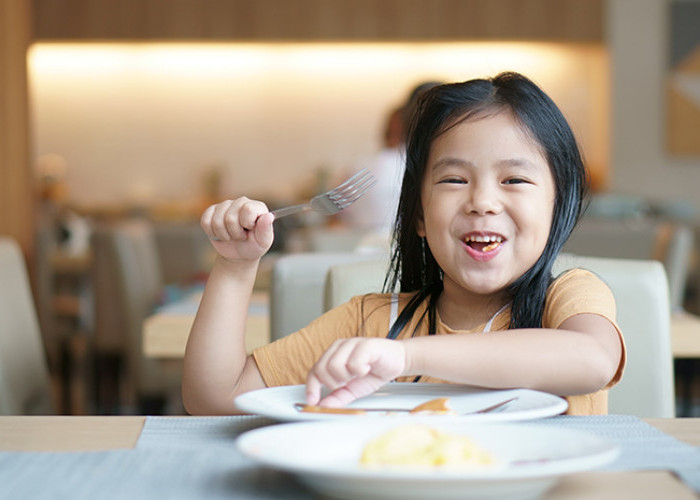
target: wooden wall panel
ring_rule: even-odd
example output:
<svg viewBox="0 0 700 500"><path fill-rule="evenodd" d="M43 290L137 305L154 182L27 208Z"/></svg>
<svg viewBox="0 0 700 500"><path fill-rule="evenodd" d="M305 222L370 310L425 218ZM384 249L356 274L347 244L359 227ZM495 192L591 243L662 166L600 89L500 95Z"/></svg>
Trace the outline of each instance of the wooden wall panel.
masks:
<svg viewBox="0 0 700 500"><path fill-rule="evenodd" d="M603 0L263 0L35 0L34 30L38 39L165 39L278 40L406 40L498 39L559 40L582 42L603 42Z"/></svg>
<svg viewBox="0 0 700 500"><path fill-rule="evenodd" d="M0 0L0 234L8 234L16 238L22 247L27 257L33 254L34 226L33 178L29 162L28 92L27 87L26 52L30 42L31 12L30 3L23 0Z"/></svg>

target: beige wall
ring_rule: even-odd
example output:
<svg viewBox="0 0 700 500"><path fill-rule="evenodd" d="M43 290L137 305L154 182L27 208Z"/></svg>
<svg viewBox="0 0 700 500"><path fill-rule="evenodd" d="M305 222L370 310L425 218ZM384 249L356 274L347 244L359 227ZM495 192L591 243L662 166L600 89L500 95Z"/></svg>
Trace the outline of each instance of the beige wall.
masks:
<svg viewBox="0 0 700 500"><path fill-rule="evenodd" d="M601 44L482 43L422 44L219 44L155 45L132 43L99 45L38 44L31 52L30 67L34 158L53 152L65 157L69 166L68 187L71 201L83 205L192 199L201 194L201 174L214 164L223 170L223 194L288 197L313 183L316 170L326 166L335 177L378 148L385 114L403 99L412 85L427 78L454 81L489 75L508 69L520 71L535 79L561 106L582 143L589 162L598 168L608 165L608 61Z"/></svg>
<svg viewBox="0 0 700 500"><path fill-rule="evenodd" d="M607 7L608 31L608 44L611 60L612 143L611 168L611 189L624 193L639 194L661 200L688 200L695 204L696 210L700 210L700 157L673 157L666 153L665 138L665 80L668 15L668 0L608 0Z"/></svg>

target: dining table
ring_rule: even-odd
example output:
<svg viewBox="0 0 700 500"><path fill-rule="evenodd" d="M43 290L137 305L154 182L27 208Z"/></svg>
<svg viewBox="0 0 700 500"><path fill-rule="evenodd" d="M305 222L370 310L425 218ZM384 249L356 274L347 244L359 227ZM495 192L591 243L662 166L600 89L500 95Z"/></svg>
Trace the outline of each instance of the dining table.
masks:
<svg viewBox="0 0 700 500"><path fill-rule="evenodd" d="M262 465L239 452L235 444L236 437L252 430L274 425L288 425L266 417L254 415L234 416L0 416L0 498L63 499L99 498L103 499L126 498L130 500L160 498L183 499L323 499L294 475ZM596 433L620 446L619 459L600 469L564 475L542 498L546 500L571 499L697 499L700 492L700 418L645 419L627 415L585 416L565 416L561 415L528 422L529 425L574 428Z"/></svg>

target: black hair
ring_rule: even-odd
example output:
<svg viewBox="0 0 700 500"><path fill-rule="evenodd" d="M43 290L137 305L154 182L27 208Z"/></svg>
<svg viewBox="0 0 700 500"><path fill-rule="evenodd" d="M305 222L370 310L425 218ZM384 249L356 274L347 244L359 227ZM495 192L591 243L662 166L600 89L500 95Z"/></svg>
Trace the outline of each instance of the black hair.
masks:
<svg viewBox="0 0 700 500"><path fill-rule="evenodd" d="M432 142L449 128L466 120L482 118L507 111L529 136L537 141L551 170L556 193L551 227L546 247L534 265L510 285L511 307L510 328L524 328L541 327L546 292L553 279L551 267L581 215L588 188L587 174L576 139L564 116L553 101L533 82L524 76L513 72L506 72L489 79L478 79L433 87L422 95L415 109L408 135L406 150L406 165L394 230L390 265L385 282L385 291L396 290L403 292L416 292L391 328L388 338L396 338L423 301L428 301L429 334L435 333L437 300L443 289L442 272L425 242L417 233L418 222L422 216L421 189Z"/></svg>

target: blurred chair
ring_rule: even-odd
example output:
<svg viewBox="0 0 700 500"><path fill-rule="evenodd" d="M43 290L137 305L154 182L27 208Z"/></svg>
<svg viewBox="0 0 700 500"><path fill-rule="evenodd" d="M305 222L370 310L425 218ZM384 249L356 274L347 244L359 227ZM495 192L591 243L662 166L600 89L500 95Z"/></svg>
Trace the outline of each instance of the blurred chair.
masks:
<svg viewBox="0 0 700 500"><path fill-rule="evenodd" d="M691 272L695 240L693 229L685 225L665 225L666 237L662 239L659 251L659 257L662 261L668 277L670 302L672 310L683 310L687 287Z"/></svg>
<svg viewBox="0 0 700 500"><path fill-rule="evenodd" d="M166 284L186 284L210 271L214 253L206 235L197 222L163 221L154 224L154 231L162 275L162 281Z"/></svg>
<svg viewBox="0 0 700 500"><path fill-rule="evenodd" d="M345 262L357 262L376 259L377 254L365 253L333 252L329 253L313 252L282 255L274 262L272 270L270 298L270 332L271 340L276 340L303 327L324 312L323 293L327 270L333 265Z"/></svg>
<svg viewBox="0 0 700 500"><path fill-rule="evenodd" d="M306 232L306 238L308 241L309 252L324 253L333 253L335 252L348 253L354 252L355 250L369 232L367 229L361 229L349 227L329 227L322 226L308 228Z"/></svg>
<svg viewBox="0 0 700 500"><path fill-rule="evenodd" d="M658 225L649 221L638 219L613 219L590 217L584 217L575 228L564 247L564 252L581 255L610 258L645 259L652 259L657 257L658 249L658 243L661 237Z"/></svg>
<svg viewBox="0 0 700 500"><path fill-rule="evenodd" d="M617 305L617 322L624 335L627 349L627 366L622 380L609 392L609 412L613 414L628 414L649 418L669 418L675 416L673 359L670 332L670 307L666 273L659 261L587 257L563 254L558 259L554 269L555 273L575 267L585 268L597 274L612 289Z"/></svg>
<svg viewBox="0 0 700 500"><path fill-rule="evenodd" d="M323 307L326 311L345 303L354 296L382 291L389 262L388 258L375 258L366 261L333 265L327 271L324 287Z"/></svg>
<svg viewBox="0 0 700 500"><path fill-rule="evenodd" d="M95 308L95 348L98 401L102 413L117 413L133 411L155 414L164 412L168 404L179 397L181 378L181 363L166 367L164 362L144 357L142 346L142 325L145 318L152 313L158 303L163 287L161 271L154 231L151 223L145 220L134 219L96 227L92 238L93 252L93 280Z"/></svg>
<svg viewBox="0 0 700 500"><path fill-rule="evenodd" d="M586 215L598 218L606 218L620 220L639 220L649 215L653 210L652 206L646 198L638 195L634 195L617 193L596 193L591 196L590 202L586 210Z"/></svg>
<svg viewBox="0 0 700 500"><path fill-rule="evenodd" d="M54 405L47 361L24 259L16 242L10 237L0 235L0 415L37 415L54 413Z"/></svg>
<svg viewBox="0 0 700 500"><path fill-rule="evenodd" d="M652 259L662 262L666 271L672 309L682 309L690 270L694 239L692 229L682 224L675 224L652 219L630 218L600 218L587 216L580 221L564 247L564 252L580 255L607 258L638 259L645 260Z"/></svg>
<svg viewBox="0 0 700 500"><path fill-rule="evenodd" d="M614 414L629 414L641 417L665 418L674 416L674 381L670 334L670 311L668 290L664 268L660 262L650 260L615 259L577 256L563 253L555 264L555 274L574 267L585 268L595 273L609 285L615 297L617 306L617 321L625 337L627 352L627 365L623 379L609 393L609 413ZM386 263L376 259L372 261L339 264L332 266L328 271L325 289L325 308L332 308L346 301L353 295L381 291Z"/></svg>

